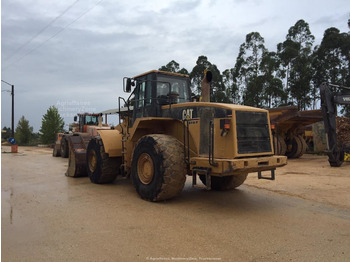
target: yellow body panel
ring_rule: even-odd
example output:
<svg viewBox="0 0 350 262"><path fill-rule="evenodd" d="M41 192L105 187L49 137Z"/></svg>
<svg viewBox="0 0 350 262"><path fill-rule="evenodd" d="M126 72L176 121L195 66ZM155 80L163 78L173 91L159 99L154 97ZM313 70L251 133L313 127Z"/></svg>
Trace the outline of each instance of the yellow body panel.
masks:
<svg viewBox="0 0 350 262"><path fill-rule="evenodd" d="M102 139L105 151L109 156L110 157L121 157L122 155L122 134L117 130L97 130L97 131L101 138Z"/></svg>
<svg viewBox="0 0 350 262"><path fill-rule="evenodd" d="M254 172L271 170L272 169L283 166L287 164L287 156L268 156L266 157L245 158L235 159L219 159L217 158L214 160L217 166L212 166L209 162L207 157L195 157L191 158L191 164L190 168L192 169L197 166L211 168L211 175L216 176L229 176L247 173Z"/></svg>
<svg viewBox="0 0 350 262"><path fill-rule="evenodd" d="M162 106L162 109L176 108L185 107L214 107L227 109L236 110L250 111L259 112L268 112L267 110L253 107L242 105L231 104L223 103L202 102L201 102L189 102L185 103L181 103L177 104L167 105Z"/></svg>

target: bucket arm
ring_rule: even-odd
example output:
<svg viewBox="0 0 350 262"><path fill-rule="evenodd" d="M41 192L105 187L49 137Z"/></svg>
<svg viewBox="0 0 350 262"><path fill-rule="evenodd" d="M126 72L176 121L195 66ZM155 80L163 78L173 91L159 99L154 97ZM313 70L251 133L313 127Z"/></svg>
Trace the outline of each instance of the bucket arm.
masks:
<svg viewBox="0 0 350 262"><path fill-rule="evenodd" d="M323 116L325 129L327 140L327 153L329 158L329 162L331 166L338 167L343 163L344 159L344 150L341 144L337 141L336 126L337 104L350 105L350 88L324 83L322 83L319 88L320 88L321 104L321 108ZM345 91L341 93L336 93L331 90L330 87L336 87Z"/></svg>

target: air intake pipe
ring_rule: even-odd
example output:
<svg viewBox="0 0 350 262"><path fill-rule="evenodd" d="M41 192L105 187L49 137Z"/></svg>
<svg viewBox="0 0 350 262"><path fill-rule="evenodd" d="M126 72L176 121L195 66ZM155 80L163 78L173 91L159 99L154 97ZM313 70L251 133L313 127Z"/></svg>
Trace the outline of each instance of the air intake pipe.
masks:
<svg viewBox="0 0 350 262"><path fill-rule="evenodd" d="M204 72L204 78L202 80L202 86L201 90L202 94L201 98L201 102L210 102L210 84L212 80L212 72L207 69L205 69Z"/></svg>

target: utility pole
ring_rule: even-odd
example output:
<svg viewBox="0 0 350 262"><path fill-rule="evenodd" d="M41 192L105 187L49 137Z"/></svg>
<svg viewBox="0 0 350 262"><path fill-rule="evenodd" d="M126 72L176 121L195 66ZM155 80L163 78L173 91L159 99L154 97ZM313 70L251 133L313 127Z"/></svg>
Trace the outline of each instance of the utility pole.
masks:
<svg viewBox="0 0 350 262"><path fill-rule="evenodd" d="M12 117L11 122L12 136L14 139L14 85L11 86L12 103L12 115L11 119Z"/></svg>
<svg viewBox="0 0 350 262"><path fill-rule="evenodd" d="M11 119L12 119L11 123L12 137L14 137L14 85L11 84L3 80L0 80L4 83L11 86L11 90L12 102L12 115Z"/></svg>

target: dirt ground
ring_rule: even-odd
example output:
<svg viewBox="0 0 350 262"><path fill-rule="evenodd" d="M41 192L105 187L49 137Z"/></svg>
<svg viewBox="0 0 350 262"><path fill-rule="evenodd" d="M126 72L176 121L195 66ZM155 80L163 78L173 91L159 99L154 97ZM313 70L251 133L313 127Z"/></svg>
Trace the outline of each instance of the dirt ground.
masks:
<svg viewBox="0 0 350 262"><path fill-rule="evenodd" d="M177 198L161 203L151 203L140 199L130 181L120 178L110 185L97 185L90 183L88 178L69 178L64 176L67 166L67 159L53 158L51 149L41 148L20 147L17 154L5 153L10 151L10 147L2 147L1 170L2 261L350 261L350 163L345 163L339 168L330 168L326 156L304 155L301 159L289 160L288 165L276 170L276 181L258 180L256 174L250 174L245 184L235 190L227 192L208 191L191 187L191 177L188 178L182 194Z"/></svg>

